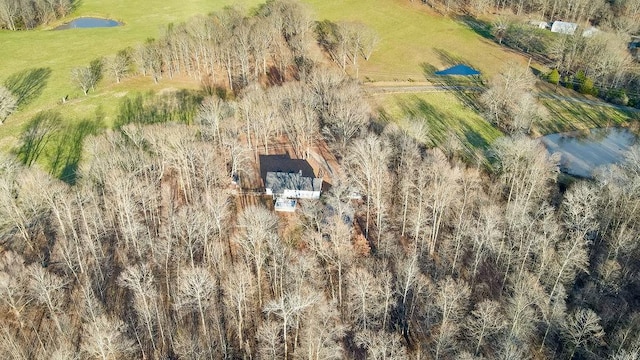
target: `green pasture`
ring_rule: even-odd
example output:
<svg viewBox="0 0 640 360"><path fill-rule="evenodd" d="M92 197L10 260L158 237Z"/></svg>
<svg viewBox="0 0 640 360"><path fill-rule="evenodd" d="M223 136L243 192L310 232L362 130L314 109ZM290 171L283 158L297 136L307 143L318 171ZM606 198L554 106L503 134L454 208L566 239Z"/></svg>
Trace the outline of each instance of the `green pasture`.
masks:
<svg viewBox="0 0 640 360"><path fill-rule="evenodd" d="M6 149L12 146L24 123L41 110L55 109L61 112L66 121L78 120L90 116L100 107L105 112L107 125L121 97L133 90L139 91L156 90L168 87L192 87L198 85L186 84L182 80L168 81L156 85L149 79L131 79L120 84L116 84L107 76L98 86L97 90L84 97L80 91L75 89L70 79L70 70L74 67L88 65L91 60L113 54L122 49L142 43L148 38L160 36L164 28L170 23L183 21L196 14L208 13L219 9L228 4L229 0L191 0L179 1L149 0L139 1L117 0L82 0L77 10L66 18L36 30L12 32L0 30L0 84L12 75L30 69L45 69L50 71L44 90L38 98L8 119L0 128L0 149ZM79 16L92 16L110 18L123 22L126 26L111 28L75 29L60 31L49 31L55 26ZM259 1L253 0L240 0L233 3L245 6L252 6ZM68 95L68 101L61 105L61 99Z"/></svg>
<svg viewBox="0 0 640 360"><path fill-rule="evenodd" d="M444 148L450 147L452 138L457 140L461 146L459 150L466 157L473 157L484 152L495 140L503 135L500 131L482 117L479 113L465 105L465 95L452 93L421 93L419 94L393 94L376 96L380 117L382 121L392 122L409 132L414 131L410 123L419 122L426 124L424 136L427 146L438 146Z"/></svg>
<svg viewBox="0 0 640 360"><path fill-rule="evenodd" d="M164 79L157 85L148 79L131 79L115 85L107 76L87 98L70 82L70 71L73 67L87 65L91 60L116 53L120 49L142 43L148 38L160 36L167 24L183 21L194 15L212 12L232 3L247 8L257 5L262 0L188 0L177 2L158 0L133 1L121 0L82 0L77 10L65 19L36 30L15 32L0 31L0 54L0 82L20 71L39 68L50 70L42 95L10 118L0 129L0 149L10 147L25 122L39 111L45 109L58 109L65 118L81 119L91 115L99 108L106 113L105 122L109 124L119 99L131 91L160 90L166 88L197 87L198 83L188 79ZM458 61L467 62L489 75L494 73L507 62L517 58L454 19L432 13L427 6L402 0L377 1L355 0L333 1L307 0L316 19L360 21L375 29L381 39L369 62L360 61L359 79L382 80L424 80L424 67L442 68ZM48 31L53 27L79 16L94 16L110 18L123 22L125 26L113 28L77 29L62 31ZM61 99L67 95L68 101L61 105Z"/></svg>
<svg viewBox="0 0 640 360"><path fill-rule="evenodd" d="M526 65L526 59L503 48L477 33L464 23L454 18L436 14L420 1L396 0L377 1L357 0L330 1L322 0L304 0L312 5L318 19L353 21L363 22L377 31L380 41L370 60L360 62L359 76L360 80L383 81L405 80L419 81L424 80L424 69L430 66L442 69L461 62L467 63L481 71L486 76L491 77L507 64L515 61Z"/></svg>

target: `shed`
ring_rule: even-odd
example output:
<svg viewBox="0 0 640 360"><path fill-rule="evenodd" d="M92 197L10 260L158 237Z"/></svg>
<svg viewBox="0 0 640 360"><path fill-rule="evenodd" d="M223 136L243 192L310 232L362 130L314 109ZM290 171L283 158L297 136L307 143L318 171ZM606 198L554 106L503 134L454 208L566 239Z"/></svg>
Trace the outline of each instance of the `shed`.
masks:
<svg viewBox="0 0 640 360"><path fill-rule="evenodd" d="M549 25L547 22L539 20L533 20L529 22L531 23L530 24L540 29L546 29L550 26Z"/></svg>
<svg viewBox="0 0 640 360"><path fill-rule="evenodd" d="M554 21L551 27L551 32L569 35L573 35L577 29L578 25L575 23L560 21Z"/></svg>
<svg viewBox="0 0 640 360"><path fill-rule="evenodd" d="M591 37L596 35L602 31L600 30L595 27L591 26L583 31L582 34L583 37Z"/></svg>

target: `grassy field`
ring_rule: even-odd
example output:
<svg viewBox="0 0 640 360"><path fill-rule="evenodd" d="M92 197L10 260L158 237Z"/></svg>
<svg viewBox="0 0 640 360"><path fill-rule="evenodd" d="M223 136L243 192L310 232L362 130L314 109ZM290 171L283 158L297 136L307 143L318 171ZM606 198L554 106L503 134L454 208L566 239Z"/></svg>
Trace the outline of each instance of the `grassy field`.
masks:
<svg viewBox="0 0 640 360"><path fill-rule="evenodd" d="M378 32L380 41L369 62L362 62L359 73L360 79L378 81L401 80L424 80L424 65L430 65L440 69L459 62L465 62L475 67L489 77L495 74L506 64L512 62L527 63L523 57L507 51L491 41L479 35L466 25L451 18L436 14L419 1L397 0L376 1L344 0L339 2L322 0L306 0L315 10L317 19L356 21L363 22Z"/></svg>
<svg viewBox="0 0 640 360"><path fill-rule="evenodd" d="M619 126L626 126L640 119L640 111L629 108L612 106L595 97L581 94L573 90L540 81L537 85L541 103L547 108L549 115L546 120L535 125L533 129L534 136L544 135L561 132L586 129ZM577 100L583 100L589 103L582 103ZM593 105L602 102L602 106Z"/></svg>
<svg viewBox="0 0 640 360"><path fill-rule="evenodd" d="M1 51L0 82L22 70L41 68L51 70L42 96L13 116L0 129L0 149L12 146L25 121L41 109L57 109L70 121L91 116L98 108L106 114L105 121L108 125L120 98L131 91L160 90L166 88L198 87L198 84L188 79L163 79L160 84L155 84L149 79L131 79L116 85L109 79L102 80L96 91L85 97L71 83L69 73L73 67L87 65L91 60L112 54L128 46L134 46L151 37L158 37L169 23L183 21L196 14L209 13L231 3L229 0L187 0L179 2L168 2L161 0L130 1L122 0L83 0L76 12L54 24L34 31L0 32ZM383 80L422 80L424 65L442 68L457 60L468 62L489 75L495 73L504 63L519 59L516 55L506 52L461 23L431 12L426 6L404 0L390 0L377 2L374 7L368 0L325 1L318 0L307 0L316 19L361 21L376 29L380 36L380 42L370 60L360 65L360 79ZM95 16L111 18L124 22L125 26L114 28L80 29L61 31L48 31L54 26L78 16ZM240 0L232 3L249 9L262 1L260 0ZM61 105L61 99L67 95L70 101Z"/></svg>
<svg viewBox="0 0 640 360"><path fill-rule="evenodd" d="M374 98L377 104L382 120L395 122L401 127L405 127L412 121L421 121L427 124L426 133L427 145L446 147L445 143L450 140L451 135L460 140L464 152L468 155L472 155L477 151L483 152L494 140L503 135L500 131L487 121L475 111L464 104L459 97L452 93L422 93L420 94L399 94L379 95Z"/></svg>
<svg viewBox="0 0 640 360"><path fill-rule="evenodd" d="M22 70L44 68L51 70L44 91L41 96L28 106L7 120L0 128L0 148L6 148L13 143L24 122L40 109L58 109L68 119L76 119L92 115L99 106L110 116L110 110L115 108L119 97L131 90L152 90L167 87L182 87L183 81L166 81L157 86L146 79L135 79L116 85L105 79L99 86L98 90L88 97L81 96L81 92L74 88L70 80L70 70L77 66L86 66L91 60L112 54L128 46L134 46L151 37L158 37L169 23L183 21L196 14L207 13L219 9L228 4L229 0L189 0L177 2L169 2L160 0L129 1L125 0L82 0L77 10L65 19L37 30L16 32L0 31L0 83L4 82L7 77ZM113 28L78 29L62 31L48 31L52 27L79 16L94 16L110 18L123 22L125 26ZM237 5L252 6L259 2L256 0L233 1ZM71 101L64 105L60 105L60 100L67 95Z"/></svg>

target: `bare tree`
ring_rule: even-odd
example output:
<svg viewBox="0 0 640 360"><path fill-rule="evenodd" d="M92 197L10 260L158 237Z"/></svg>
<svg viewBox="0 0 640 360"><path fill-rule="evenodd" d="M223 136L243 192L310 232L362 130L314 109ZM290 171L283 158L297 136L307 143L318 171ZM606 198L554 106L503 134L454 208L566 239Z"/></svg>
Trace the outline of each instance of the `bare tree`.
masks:
<svg viewBox="0 0 640 360"><path fill-rule="evenodd" d="M157 351L157 344L156 339L158 338L156 328L162 333L162 329L161 324L158 320L159 312L158 314L157 292L155 286L155 279L149 267L145 265L139 266L132 265L124 270L118 280L120 285L132 291L134 298L134 308L139 317L140 325L147 331L148 339L151 343L153 350ZM160 340L165 341L161 333Z"/></svg>
<svg viewBox="0 0 640 360"><path fill-rule="evenodd" d="M598 342L605 334L600 324L600 318L592 309L579 309L568 319L565 331L568 339L573 345L569 358L573 358L577 350L590 344Z"/></svg>
<svg viewBox="0 0 640 360"><path fill-rule="evenodd" d="M60 334L62 334L63 330L60 319L64 305L63 297L65 288L68 284L63 278L51 273L37 264L29 265L28 271L30 278L29 287L29 291L32 299L46 307Z"/></svg>
<svg viewBox="0 0 640 360"><path fill-rule="evenodd" d="M115 55L111 57L106 60L106 71L110 73L118 84L130 71L131 63L131 51L127 50L122 50Z"/></svg>
<svg viewBox="0 0 640 360"><path fill-rule="evenodd" d="M289 354L288 350L289 346L289 329L293 324L296 317L306 309L312 306L316 301L315 297L307 295L302 295L298 293L285 293L285 295L276 300L273 300L266 304L263 311L268 315L272 314L279 318L281 324L284 348L283 358L288 359Z"/></svg>
<svg viewBox="0 0 640 360"><path fill-rule="evenodd" d="M387 167L387 163L390 152L389 148L383 145L381 139L374 135L370 135L365 138L361 139L354 143L346 161L347 166L351 169L355 180L366 201L365 226L365 235L368 239L370 228L370 221L372 213L376 215L375 222L378 228L378 232L377 243L379 244L384 217L384 213L389 194L385 190L390 178Z"/></svg>
<svg viewBox="0 0 640 360"><path fill-rule="evenodd" d="M89 66L84 67L76 67L71 70L71 79L74 84L83 92L85 96L88 94L89 90L94 87L98 80L93 72Z"/></svg>
<svg viewBox="0 0 640 360"><path fill-rule="evenodd" d="M367 330L356 333L355 340L356 344L366 349L371 359L400 360L410 359L406 348L403 343L401 335L394 333L389 333L382 330L378 331Z"/></svg>
<svg viewBox="0 0 640 360"><path fill-rule="evenodd" d="M485 106L488 118L499 127L509 132L529 131L532 122L543 117L545 113L542 107L537 104L535 98L532 98L530 94L533 90L536 80L529 70L518 65L510 64L497 78L493 79L490 86L480 99L481 103Z"/></svg>
<svg viewBox="0 0 640 360"><path fill-rule="evenodd" d="M0 86L0 125L16 110L17 106L17 99L9 90L2 86Z"/></svg>
<svg viewBox="0 0 640 360"><path fill-rule="evenodd" d="M104 315L100 315L94 321L84 324L84 329L81 348L83 355L90 359L99 359L106 360L117 359L132 355L134 348L134 343L125 336L126 327L124 323L118 319L114 320L109 318Z"/></svg>
<svg viewBox="0 0 640 360"><path fill-rule="evenodd" d="M197 112L195 118L195 122L210 130L212 138L216 142L222 142L221 129L221 122L228 119L233 113L233 109L228 103L216 96L212 96L204 99Z"/></svg>
<svg viewBox="0 0 640 360"><path fill-rule="evenodd" d="M263 207L250 206L245 209L238 220L238 226L240 230L239 236L235 240L242 248L247 264L251 264L255 273L256 289L257 289L259 306L262 307L262 285L263 269L268 256L267 242L269 237L278 237L276 232L278 221L277 217L267 209Z"/></svg>
<svg viewBox="0 0 640 360"><path fill-rule="evenodd" d="M182 270L177 280L178 286L175 306L182 311L191 311L195 310L199 315L200 323L202 327L201 331L206 335L208 326L207 323L208 314L213 303L215 292L215 286L213 278L206 268L198 267L192 268L188 267Z"/></svg>
<svg viewBox="0 0 640 360"><path fill-rule="evenodd" d="M250 330L250 326L253 322L251 321L253 313L256 290L251 281L252 275L250 270L246 265L238 264L233 272L229 272L226 279L224 280L223 287L225 291L224 301L225 309L228 313L228 319L231 319L233 324L238 341L238 346L243 347L245 342L245 334Z"/></svg>
<svg viewBox="0 0 640 360"><path fill-rule="evenodd" d="M505 320L501 310L501 305L497 301L489 300L484 300L475 305L475 309L471 312L472 317L468 323L467 328L475 340L477 340L474 352L477 356L479 352L484 340L495 334L505 327Z"/></svg>
<svg viewBox="0 0 640 360"><path fill-rule="evenodd" d="M456 322L463 317L466 310L467 303L470 295L470 289L468 285L461 280L457 282L451 278L447 278L439 288L436 299L436 305L440 311L441 320L439 326L438 336L436 342L435 355L435 359L438 359L442 352L448 351L455 342L455 337L459 331L459 327Z"/></svg>

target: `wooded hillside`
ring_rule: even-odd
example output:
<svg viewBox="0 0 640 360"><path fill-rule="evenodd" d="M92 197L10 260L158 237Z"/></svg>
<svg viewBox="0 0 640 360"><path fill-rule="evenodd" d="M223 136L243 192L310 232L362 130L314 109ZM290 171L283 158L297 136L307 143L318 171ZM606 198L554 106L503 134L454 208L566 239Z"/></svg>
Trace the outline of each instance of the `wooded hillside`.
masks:
<svg viewBox="0 0 640 360"><path fill-rule="evenodd" d="M541 143L517 131L494 142L475 162L454 146L443 149L425 147L424 134L429 131L416 119L404 129L375 117L360 86L338 69L314 62L293 35L287 39L282 26L283 69L272 83L260 78L261 64L234 67L237 88L225 96L202 93L203 101L195 108L181 108L179 91L175 96L124 99L116 129L86 137L74 184L69 185L7 154L0 157L0 354L7 359L273 359L637 359L640 355L640 166L640 146L633 147L622 164L600 170L592 180L559 181L558 157L547 153ZM257 155L271 153L275 140L286 139L297 158L307 159L318 142L326 142L341 166L319 201L304 200L295 214L282 215L272 211L272 198L256 195L243 179L255 177ZM331 54L337 60L350 56L348 52ZM253 195L252 205L241 200Z"/></svg>

